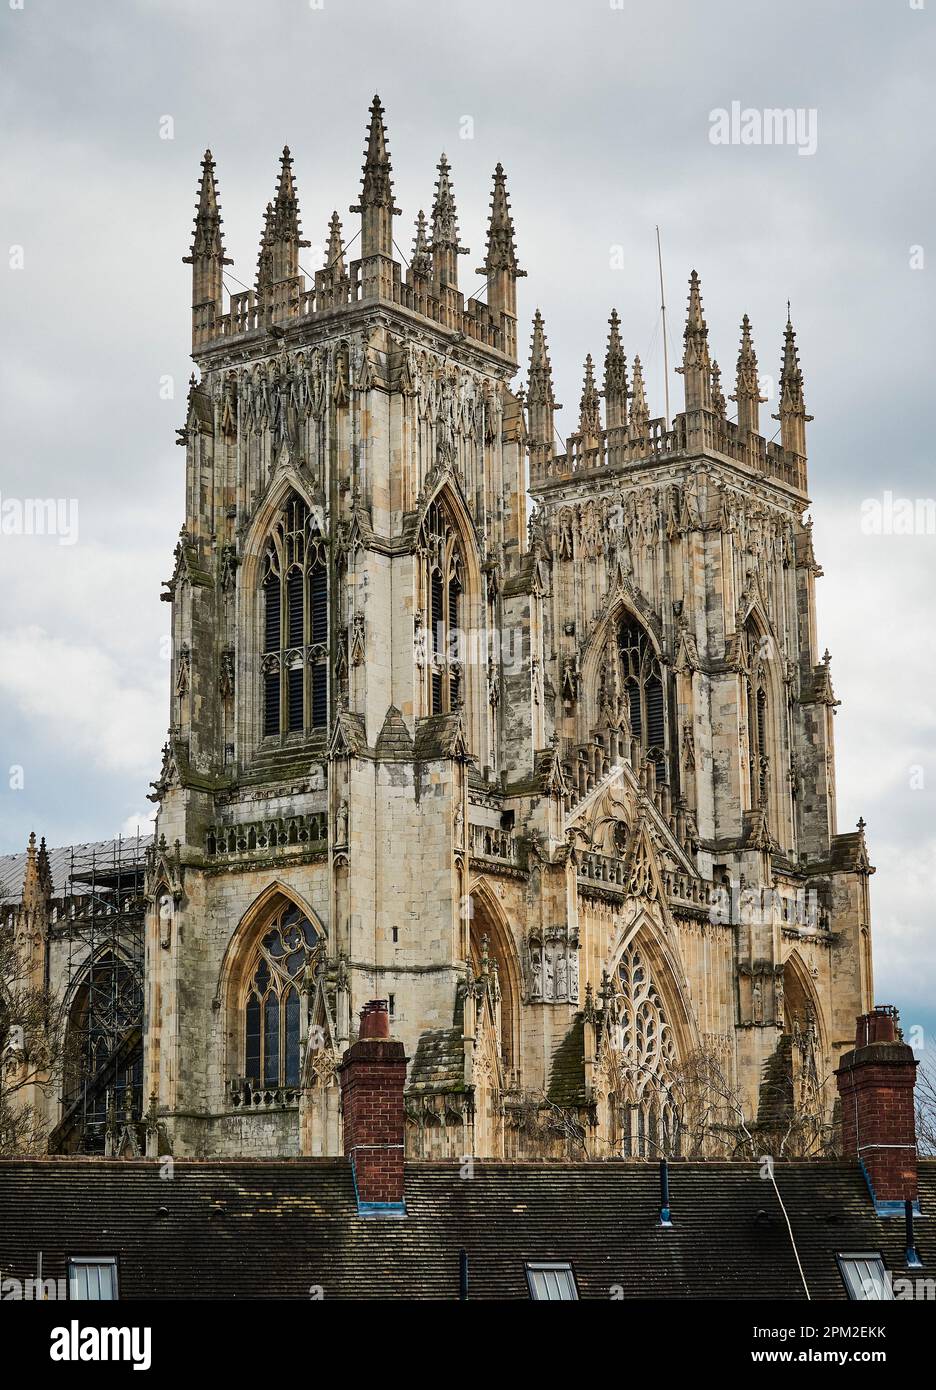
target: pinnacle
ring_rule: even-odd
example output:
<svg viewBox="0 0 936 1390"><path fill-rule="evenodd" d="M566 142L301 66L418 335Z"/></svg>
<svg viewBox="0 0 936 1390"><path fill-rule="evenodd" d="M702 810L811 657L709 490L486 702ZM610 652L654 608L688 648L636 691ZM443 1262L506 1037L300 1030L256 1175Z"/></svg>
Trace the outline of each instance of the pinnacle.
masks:
<svg viewBox="0 0 936 1390"><path fill-rule="evenodd" d="M430 264L427 220L424 211L420 209L415 224L416 229L410 266L411 272L415 275L428 276L430 269Z"/></svg>
<svg viewBox="0 0 936 1390"><path fill-rule="evenodd" d="M702 335L707 335L707 328L702 311L701 289L699 277L697 271L693 269L690 276L690 285L687 321L685 333L686 337L691 333Z"/></svg>
<svg viewBox="0 0 936 1390"><path fill-rule="evenodd" d="M488 276L494 271L508 269L517 279L527 273L519 269L517 263L514 226L510 211L503 166L499 161L494 170L485 263L483 267L479 267L476 273Z"/></svg>
<svg viewBox="0 0 936 1390"><path fill-rule="evenodd" d="M222 223L215 176L215 163L209 147L202 158L194 222L193 238L189 256L184 258L184 263L192 263L192 257L218 258L222 263L231 263L225 258L221 235Z"/></svg>
<svg viewBox="0 0 936 1390"><path fill-rule="evenodd" d="M639 355L635 355L633 362L631 398L632 402L630 422L632 431L636 434L642 433L649 424L649 415L642 366Z"/></svg>
<svg viewBox="0 0 936 1390"><path fill-rule="evenodd" d="M588 354L585 361L583 390L580 405L580 429L582 434L591 435L597 435L600 430L600 419L599 396L595 385L593 360L591 354Z"/></svg>
<svg viewBox="0 0 936 1390"><path fill-rule="evenodd" d="M391 209L394 214L400 211L393 206L393 196L391 178L391 168L387 144L387 136L383 118L384 110L379 95L375 94L370 109L370 118L367 141L365 148L365 161L362 167L363 179L360 203L351 207L351 212L361 212L364 207L385 207Z"/></svg>
<svg viewBox="0 0 936 1390"><path fill-rule="evenodd" d="M614 404L609 410L608 420L609 428L623 422L623 416L619 418L617 406L626 402L627 392L626 367L626 357L623 351L620 333L620 317L613 307L608 322L610 328L604 364L604 395L607 401L609 397Z"/></svg>
<svg viewBox="0 0 936 1390"><path fill-rule="evenodd" d="M548 402L556 409L553 391L551 362L549 356L542 314L537 307L534 316L528 381L530 402L539 401Z"/></svg>
<svg viewBox="0 0 936 1390"><path fill-rule="evenodd" d="M438 176L435 186L435 195L432 211L432 243L434 248L444 246L452 248L460 255L465 249L458 246L458 230L456 209L453 190L450 177L451 169L446 156L443 151L437 166Z"/></svg>
<svg viewBox="0 0 936 1390"><path fill-rule="evenodd" d="M344 251L342 235L342 227L337 210L334 210L329 221L325 270L336 276L344 276Z"/></svg>

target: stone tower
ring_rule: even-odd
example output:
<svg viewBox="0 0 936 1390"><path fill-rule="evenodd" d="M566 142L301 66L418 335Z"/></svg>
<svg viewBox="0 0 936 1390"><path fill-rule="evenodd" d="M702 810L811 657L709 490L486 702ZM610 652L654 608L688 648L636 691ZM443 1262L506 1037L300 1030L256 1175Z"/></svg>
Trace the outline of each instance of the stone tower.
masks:
<svg viewBox="0 0 936 1390"><path fill-rule="evenodd" d="M543 317L536 311L526 389L510 389L518 368L516 243L503 168L496 165L479 299L458 290L460 240L451 165L441 156L429 219L420 211L409 267L397 258L392 172L382 105L373 99L359 201L359 259L349 259L337 211L328 222L326 265L308 275L289 149L265 214L255 288L224 297L225 256L213 156L204 157L191 252L194 376L185 417L186 514L164 598L172 604L172 712L159 781L157 839L148 867L146 1082L153 1142L183 1153L341 1153L338 1065L364 1002L384 998L407 1053L408 1148L416 1155L581 1153L645 1156L694 1144L692 1075L713 1068L755 1125L793 1124L795 1115L826 1116L826 1081L871 996L864 834L836 834L829 661L817 656L807 500L803 384L791 325L785 337L778 446L760 435L757 363L745 318L730 422L693 273L685 335L685 411L671 425L650 416L639 358L627 369L618 314L612 313L602 381L588 357L577 429L556 455L554 386Z"/></svg>

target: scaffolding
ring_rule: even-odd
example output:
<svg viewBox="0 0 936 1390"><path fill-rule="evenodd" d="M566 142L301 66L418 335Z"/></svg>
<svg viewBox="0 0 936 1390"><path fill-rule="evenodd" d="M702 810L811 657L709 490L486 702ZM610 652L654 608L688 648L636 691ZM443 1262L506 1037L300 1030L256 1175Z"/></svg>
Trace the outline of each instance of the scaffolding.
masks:
<svg viewBox="0 0 936 1390"><path fill-rule="evenodd" d="M56 904L53 934L68 941L66 974L68 999L61 1119L50 1139L51 1151L95 1154L111 1151L121 1136L135 1136L143 1113L143 1030L145 902L145 858L152 836L137 836L71 847L66 853L64 893Z"/></svg>

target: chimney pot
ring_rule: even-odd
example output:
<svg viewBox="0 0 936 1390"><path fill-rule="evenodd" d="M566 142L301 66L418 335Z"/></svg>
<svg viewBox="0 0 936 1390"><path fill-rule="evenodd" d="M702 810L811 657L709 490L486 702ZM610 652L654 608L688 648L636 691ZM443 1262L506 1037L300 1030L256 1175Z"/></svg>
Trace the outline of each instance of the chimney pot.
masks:
<svg viewBox="0 0 936 1390"><path fill-rule="evenodd" d="M376 999L367 1002L361 1012L359 1037L389 1039L390 1035L388 1000Z"/></svg>
<svg viewBox="0 0 936 1390"><path fill-rule="evenodd" d="M857 1018L855 1047L842 1056L836 1075L842 1106L842 1139L844 1156L857 1157L866 1176L876 1208L882 1214L901 1214L907 1201L918 1202L918 1183L914 1104L914 1087L917 1062L910 1047L900 1039L897 1010L885 1005Z"/></svg>

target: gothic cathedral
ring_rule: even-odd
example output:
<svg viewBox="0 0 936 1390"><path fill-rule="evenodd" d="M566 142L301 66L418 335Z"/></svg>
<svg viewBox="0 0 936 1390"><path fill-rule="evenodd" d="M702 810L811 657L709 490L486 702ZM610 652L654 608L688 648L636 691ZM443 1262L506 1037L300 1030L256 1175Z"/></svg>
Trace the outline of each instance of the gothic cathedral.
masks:
<svg viewBox="0 0 936 1390"><path fill-rule="evenodd" d="M327 1155L343 1151L336 1069L366 1000L384 998L407 1055L407 1149L413 1156L604 1157L731 1151L731 1118L790 1136L831 1121L832 1071L872 1000L868 855L862 830L837 832L830 666L817 644L802 375L790 321L783 341L776 444L762 434L758 364L746 315L729 407L710 351L698 276L691 274L682 364L685 409L671 420L650 417L640 359L626 360L618 315L612 311L602 374L588 357L577 426L557 453L554 387L544 321L536 312L525 385L518 386L517 250L503 169L495 168L480 298L458 291L460 242L449 162L440 159L431 216L419 215L408 267L395 247L392 176L381 104L371 105L356 234L346 241L336 212L329 223L325 268L304 275L299 208L288 148L263 226L255 288L225 296L225 257L213 156L204 155L191 253L193 377L180 441L186 448L186 514L164 598L172 605L171 725L155 794L159 817L147 867L143 1097L159 1149L181 1155ZM705 1124L700 1078L723 1121Z"/></svg>

